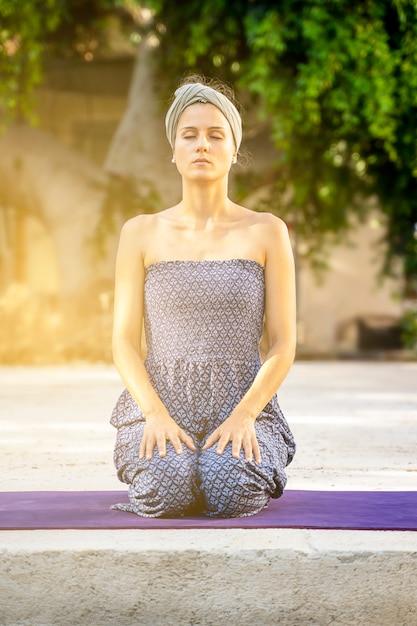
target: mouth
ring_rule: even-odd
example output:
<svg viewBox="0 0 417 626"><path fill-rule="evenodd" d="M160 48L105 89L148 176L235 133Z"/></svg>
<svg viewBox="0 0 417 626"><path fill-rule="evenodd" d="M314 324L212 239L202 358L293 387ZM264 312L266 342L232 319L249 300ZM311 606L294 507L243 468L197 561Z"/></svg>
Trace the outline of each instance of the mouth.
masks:
<svg viewBox="0 0 417 626"><path fill-rule="evenodd" d="M193 163L210 163L210 161L206 159L202 158L198 158L193 161Z"/></svg>

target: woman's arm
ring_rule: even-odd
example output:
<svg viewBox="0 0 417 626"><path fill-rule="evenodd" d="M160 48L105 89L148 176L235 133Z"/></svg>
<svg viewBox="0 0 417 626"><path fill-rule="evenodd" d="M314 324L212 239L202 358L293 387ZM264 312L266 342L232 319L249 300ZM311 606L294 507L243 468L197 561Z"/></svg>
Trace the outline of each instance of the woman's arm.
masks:
<svg viewBox="0 0 417 626"><path fill-rule="evenodd" d="M166 455L166 441L170 441L178 454L182 453L181 441L191 449L196 450L193 441L176 423L171 417L151 384L141 357L141 345L144 311L144 290L145 274L143 242L147 240L146 231L146 216L140 216L128 221L122 229L116 261L114 317L112 342L114 362L126 386L145 416L146 425L139 452L140 458L152 459L155 444L161 457Z"/></svg>
<svg viewBox="0 0 417 626"><path fill-rule="evenodd" d="M250 388L228 418L210 435L203 449L209 448L217 441L217 453L222 454L227 444L232 440L232 453L235 458L239 458L240 450L243 448L247 460L251 461L253 456L258 463L261 459L254 427L256 418L271 399L285 378L294 360L296 344L296 305L294 260L287 228L283 221L271 215L266 217L265 242L265 327L268 344L266 357Z"/></svg>
<svg viewBox="0 0 417 626"><path fill-rule="evenodd" d="M255 419L276 392L285 378L294 360L296 347L296 304L294 260L287 227L283 221L271 215L270 236L267 240L265 270L265 328L267 340L267 352L263 364L250 389L242 400L245 409Z"/></svg>

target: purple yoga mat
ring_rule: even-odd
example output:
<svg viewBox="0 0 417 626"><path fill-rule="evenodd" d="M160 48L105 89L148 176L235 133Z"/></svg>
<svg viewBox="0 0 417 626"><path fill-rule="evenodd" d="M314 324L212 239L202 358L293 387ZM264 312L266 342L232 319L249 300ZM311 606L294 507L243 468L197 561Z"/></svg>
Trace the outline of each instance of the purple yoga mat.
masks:
<svg viewBox="0 0 417 626"><path fill-rule="evenodd" d="M130 513L110 510L112 504L128 500L126 492L116 491L52 491L6 492L0 493L0 529L6 530L33 529L127 529L252 528L291 528L375 530L417 530L417 491L384 492L380 491L315 491L287 490L280 499L271 501L267 509L254 516L241 518L213 519L202 517L193 517L169 519L155 518L143 518Z"/></svg>

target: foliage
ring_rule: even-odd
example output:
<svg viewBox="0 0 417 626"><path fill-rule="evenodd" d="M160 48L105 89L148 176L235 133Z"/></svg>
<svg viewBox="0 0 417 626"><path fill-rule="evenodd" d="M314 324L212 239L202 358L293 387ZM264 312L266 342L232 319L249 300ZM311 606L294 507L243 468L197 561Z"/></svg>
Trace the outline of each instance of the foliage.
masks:
<svg viewBox="0 0 417 626"><path fill-rule="evenodd" d="M32 112L32 103L30 97L34 87L42 82L42 66L45 34L56 29L63 16L63 4L57 0L48 0L44 2L27 0L0 0L0 96L5 120L31 118Z"/></svg>
<svg viewBox="0 0 417 626"><path fill-rule="evenodd" d="M417 309L415 308L413 309L409 309L403 316L401 321L402 339L404 346L409 349L417 351Z"/></svg>
<svg viewBox="0 0 417 626"><path fill-rule="evenodd" d="M271 199L272 207L286 213L282 200L291 185L293 192L291 212L296 215L298 233L309 245L310 255L319 252L326 234L348 229L352 210L361 218L366 210L365 196L376 194L387 219L388 254L385 265L386 272L394 271L396 257L402 259L410 291L417 274L417 37L417 3L413 0L367 0L355 3L348 0L262 0L258 2L247 0L195 0L175 6L168 0L151 0L147 3L156 11L155 23L165 25L160 31L160 61L164 73L177 78L186 70L197 71L234 81L242 90L248 90L261 115L271 117L272 136L280 155L276 168L276 185Z"/></svg>
<svg viewBox="0 0 417 626"><path fill-rule="evenodd" d="M134 56L142 34L146 29L146 20L141 12L140 5L134 0L96 0L89 2L82 0L0 0L0 129L13 121L36 123L34 101L35 88L44 81L45 66L50 58L70 58L87 62L103 57ZM114 231L116 218L126 219L139 212L153 212L158 200L148 181L127 179L123 180L109 180L100 221L90 240L99 258L103 256L107 238Z"/></svg>
<svg viewBox="0 0 417 626"><path fill-rule="evenodd" d="M110 34L115 27L111 20L118 17L118 28L125 40L122 52L134 54L135 49L134 40L129 44L131 35L140 30L135 11L139 11L139 4L131 0L96 0L89 2L82 0L0 0L0 94L3 125L13 120L25 120L34 121L33 108L33 98L34 88L42 83L44 76L44 66L48 56L82 58L87 62L98 56L116 55L111 45Z"/></svg>
<svg viewBox="0 0 417 626"><path fill-rule="evenodd" d="M417 292L417 6L416 0L280 0L189 0L185 3L173 3L169 0L93 0L0 0L0 92L4 119L30 119L33 110L32 95L34 87L42 81L43 62L48 55L74 56L88 60L112 53L110 21L116 16L125 42L135 43L145 29L152 29L165 86L171 88L186 71L197 71L232 82L245 94L250 94L250 105L271 122L271 136L278 150L269 207L293 222L309 256L317 260L329 234L347 231L353 214L363 219L367 211L366 196L376 195L386 219L388 251L384 270L393 272L398 258L402 259L410 297ZM144 5L155 12L153 24L144 19ZM282 200L289 197L288 189L293 193L290 205Z"/></svg>

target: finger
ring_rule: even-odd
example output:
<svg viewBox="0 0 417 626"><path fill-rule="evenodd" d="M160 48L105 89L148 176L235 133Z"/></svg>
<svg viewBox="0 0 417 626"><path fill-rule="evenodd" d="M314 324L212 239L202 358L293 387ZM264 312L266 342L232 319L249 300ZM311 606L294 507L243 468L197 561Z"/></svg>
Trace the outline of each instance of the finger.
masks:
<svg viewBox="0 0 417 626"><path fill-rule="evenodd" d="M152 459L154 445L154 441L152 436L148 435L146 428L145 428L139 449L139 456L140 460L145 458L149 460Z"/></svg>
<svg viewBox="0 0 417 626"><path fill-rule="evenodd" d="M169 439L176 453L180 455L183 453L183 450L180 439L177 434L173 434L173 435L169 437Z"/></svg>
<svg viewBox="0 0 417 626"><path fill-rule="evenodd" d="M216 451L218 455L224 454L223 453L227 445L231 440L230 433L225 433L220 437Z"/></svg>
<svg viewBox="0 0 417 626"><path fill-rule="evenodd" d="M140 443L139 450L139 458L140 460L144 459L145 455L146 447L146 439L145 434L144 434Z"/></svg>
<svg viewBox="0 0 417 626"><path fill-rule="evenodd" d="M253 450L252 441L250 437L245 437L242 443L243 451L244 449L245 457L246 461L251 462L252 462L253 458Z"/></svg>
<svg viewBox="0 0 417 626"><path fill-rule="evenodd" d="M179 435L180 440L191 450L196 452L196 447L192 438L183 431L181 430L179 434Z"/></svg>
<svg viewBox="0 0 417 626"><path fill-rule="evenodd" d="M238 459L240 455L240 453L242 446L242 439L239 435L239 437L234 437L232 441L232 454L233 458Z"/></svg>
<svg viewBox="0 0 417 626"><path fill-rule="evenodd" d="M213 446L219 439L220 437L220 433L216 430L207 438L206 442L202 448L202 450L206 450Z"/></svg>
<svg viewBox="0 0 417 626"><path fill-rule="evenodd" d="M157 444L158 452L160 457L165 457L166 455L166 435L164 434L158 434L157 439Z"/></svg>
<svg viewBox="0 0 417 626"><path fill-rule="evenodd" d="M254 458L256 463L261 464L261 455L259 445L255 434L254 437L252 441L252 446Z"/></svg>
<svg viewBox="0 0 417 626"><path fill-rule="evenodd" d="M156 441L154 436L148 436L146 440L146 445L145 449L146 457L147 460L151 460L153 457L153 451L156 444Z"/></svg>

